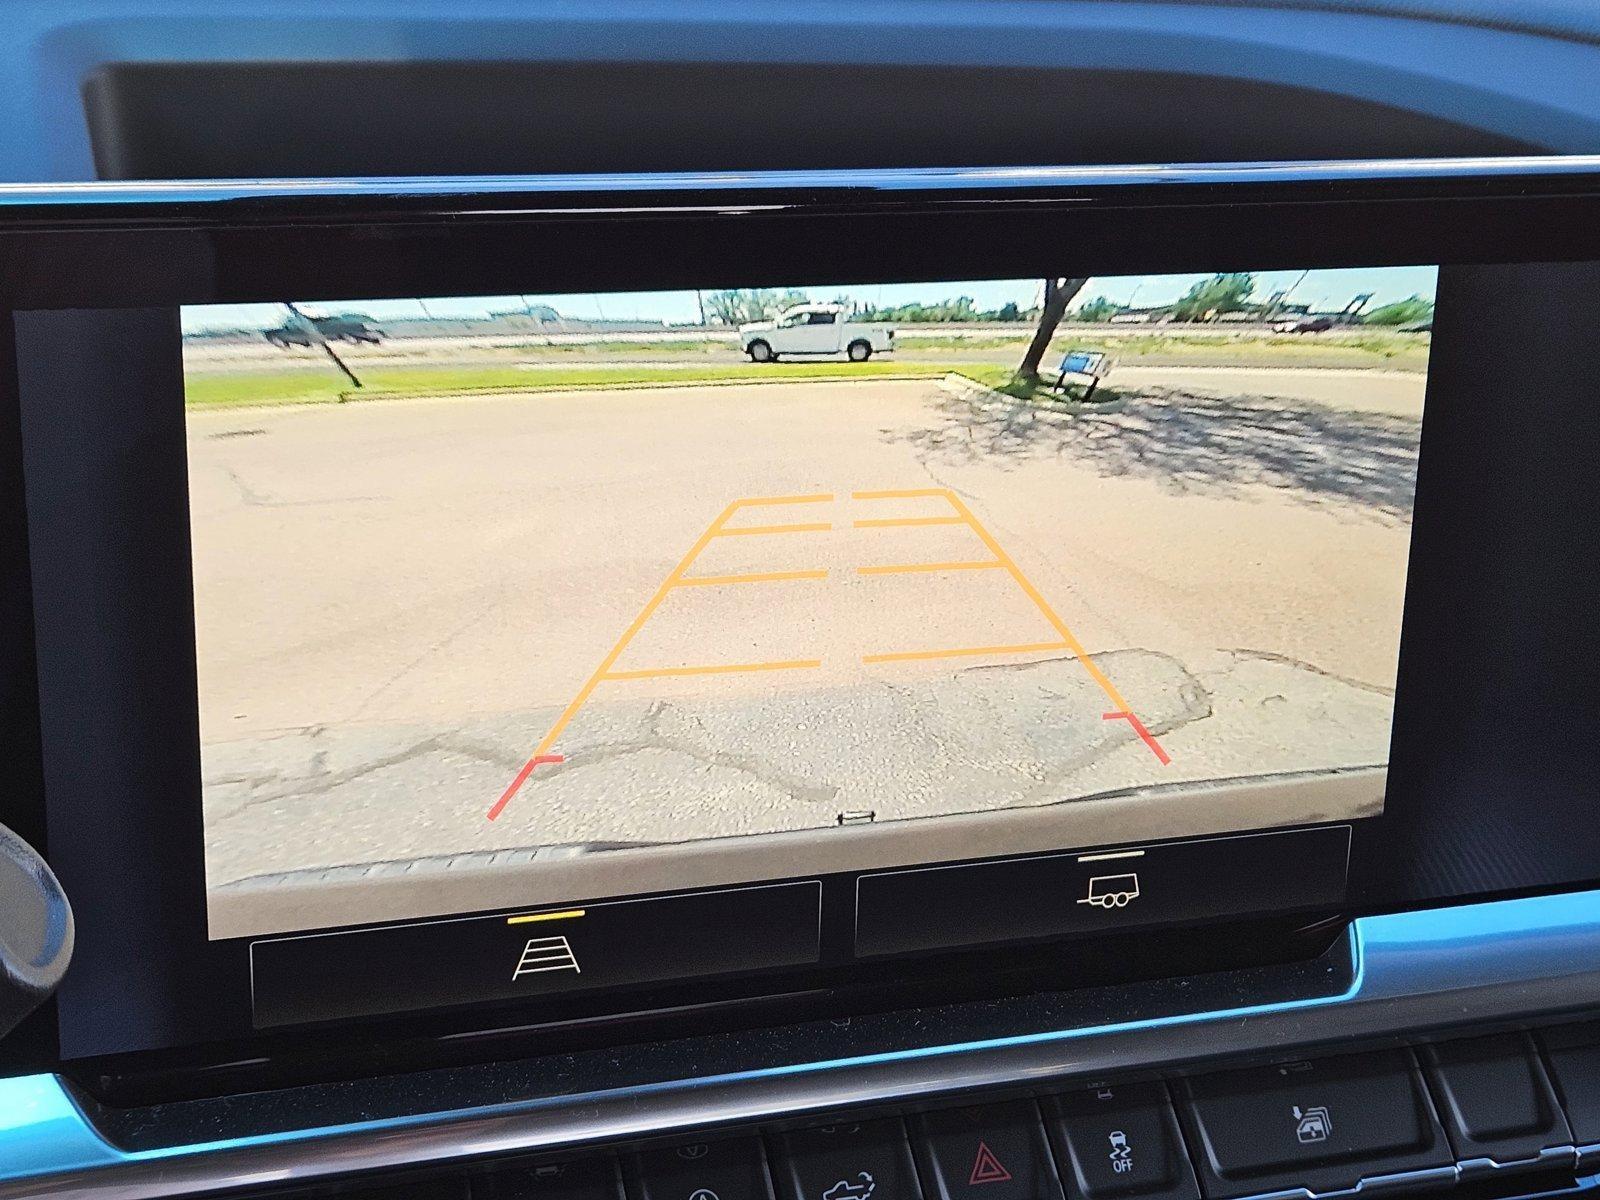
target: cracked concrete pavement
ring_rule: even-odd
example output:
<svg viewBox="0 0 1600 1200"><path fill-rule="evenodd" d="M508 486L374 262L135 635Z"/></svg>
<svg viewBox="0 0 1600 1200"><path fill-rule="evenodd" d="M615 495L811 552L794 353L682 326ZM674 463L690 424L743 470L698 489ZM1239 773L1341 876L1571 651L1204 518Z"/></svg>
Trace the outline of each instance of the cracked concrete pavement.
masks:
<svg viewBox="0 0 1600 1200"><path fill-rule="evenodd" d="M919 817L1100 804L1075 798L1127 788L1382 763L1386 758L1409 521L1401 506L1421 408L1423 377L1340 378L1286 371L1236 396L1166 378L1091 419L1016 418L922 382L773 385L479 398L192 414L190 428L209 884L215 889L361 863L401 863L489 851L623 855L634 846L837 829L840 812L873 811L878 826ZM498 821L484 813L707 523L733 498L825 492L837 502L760 518L830 525L815 535L714 538L693 570L705 575L824 570L826 579L676 589L617 659L619 671L781 659L820 660L819 669L602 683L582 709ZM863 564L970 561L983 551L967 527L862 528L851 490L950 488L981 520L1172 757L1164 767L1122 720L1083 664L1064 649L864 665L862 655L953 646L1044 645L1059 636L1004 570L860 577ZM827 840L803 842L796 870L826 869ZM874 517L919 518L930 510L898 499L869 508ZM1281 821L1266 801L1234 828ZM1109 804L1102 843L1121 836Z"/></svg>

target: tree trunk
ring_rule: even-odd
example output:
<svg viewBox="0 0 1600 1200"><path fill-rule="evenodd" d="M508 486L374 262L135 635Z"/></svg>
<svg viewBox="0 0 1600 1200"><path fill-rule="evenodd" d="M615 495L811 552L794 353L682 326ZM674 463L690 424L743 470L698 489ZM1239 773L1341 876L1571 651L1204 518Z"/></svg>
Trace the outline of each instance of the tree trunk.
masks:
<svg viewBox="0 0 1600 1200"><path fill-rule="evenodd" d="M1045 289L1038 327L1016 374L1018 378L1035 382L1039 377L1039 367L1071 300L1082 290L1089 279L1085 278L1051 278L1044 280Z"/></svg>

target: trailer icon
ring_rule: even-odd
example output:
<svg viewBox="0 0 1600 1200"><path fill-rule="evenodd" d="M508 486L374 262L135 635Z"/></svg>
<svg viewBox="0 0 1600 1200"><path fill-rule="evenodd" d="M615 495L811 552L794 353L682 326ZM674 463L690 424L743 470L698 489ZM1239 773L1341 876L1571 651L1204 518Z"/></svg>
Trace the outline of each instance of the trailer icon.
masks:
<svg viewBox="0 0 1600 1200"><path fill-rule="evenodd" d="M1092 877L1089 882L1087 895L1076 902L1106 909L1125 907L1140 895L1138 876L1134 873Z"/></svg>

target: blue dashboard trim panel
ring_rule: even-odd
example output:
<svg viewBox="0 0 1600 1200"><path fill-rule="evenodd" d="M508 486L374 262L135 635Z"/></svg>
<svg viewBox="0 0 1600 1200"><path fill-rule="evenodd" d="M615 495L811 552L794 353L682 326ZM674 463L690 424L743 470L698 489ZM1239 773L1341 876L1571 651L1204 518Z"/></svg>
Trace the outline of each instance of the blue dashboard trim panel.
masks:
<svg viewBox="0 0 1600 1200"><path fill-rule="evenodd" d="M1355 971L1351 984L1338 994L1033 1033L1022 1036L780 1066L771 1069L466 1110L136 1151L122 1151L99 1134L59 1077L41 1074L0 1081L0 1198L46 1195L138 1197L203 1193L221 1186L307 1180L376 1165L395 1167L472 1154L558 1148L659 1131L651 1122L652 1102L676 1096L690 1099L701 1127L893 1097L884 1068L926 1067L919 1088L923 1097L994 1080L983 1065L1012 1051L1054 1046L1058 1052L1019 1077L1016 1066L998 1063L1012 1083L1042 1084L1052 1077L1101 1065L1077 1043L1125 1044L1133 1035L1185 1027L1237 1028L1244 1018L1263 1019L1306 1011L1328 1026L1343 1007L1378 1005L1395 1016L1409 1000L1433 1000L1432 1014L1411 1024L1442 1026L1441 1013L1477 1023L1526 1020L1531 1011L1553 1013L1551 995L1565 995L1569 1015L1591 1004L1600 956L1600 890L1361 918L1347 934ZM1497 988L1537 1006L1527 1011L1486 1000ZM740 1093L760 1085L761 1108L741 1106ZM796 1086L806 1093L783 1101L784 1087ZM429 1131L408 1150L406 1135ZM182 1165L185 1183L171 1174Z"/></svg>
<svg viewBox="0 0 1600 1200"><path fill-rule="evenodd" d="M0 179L86 179L95 171L81 93L85 80L106 64L236 62L580 62L901 64L1010 67L1022 63L1077 69L1193 72L1210 78L1275 83L1389 104L1506 135L1562 153L1600 146L1600 92L1589 86L1600 58L1593 8L1575 0L1303 0L1297 3L1135 2L1128 0L883 0L867 7L844 0L801 0L781 6L782 34L774 37L775 7L727 0L595 0L578 6L555 0L396 0L378 7L360 0L160 0L10 1L0 44Z"/></svg>

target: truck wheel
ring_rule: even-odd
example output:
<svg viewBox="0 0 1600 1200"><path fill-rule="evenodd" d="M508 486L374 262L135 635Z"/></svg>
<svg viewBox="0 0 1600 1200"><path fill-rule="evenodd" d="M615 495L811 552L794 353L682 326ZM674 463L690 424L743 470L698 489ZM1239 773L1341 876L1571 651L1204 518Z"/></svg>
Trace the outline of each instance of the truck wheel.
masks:
<svg viewBox="0 0 1600 1200"><path fill-rule="evenodd" d="M762 363L775 361L776 357L773 353L769 343L764 340L756 339L751 342L747 348L747 353L753 362Z"/></svg>
<svg viewBox="0 0 1600 1200"><path fill-rule="evenodd" d="M850 343L847 349L847 358L853 362L864 362L870 358L872 351L870 343L864 340L858 340Z"/></svg>

